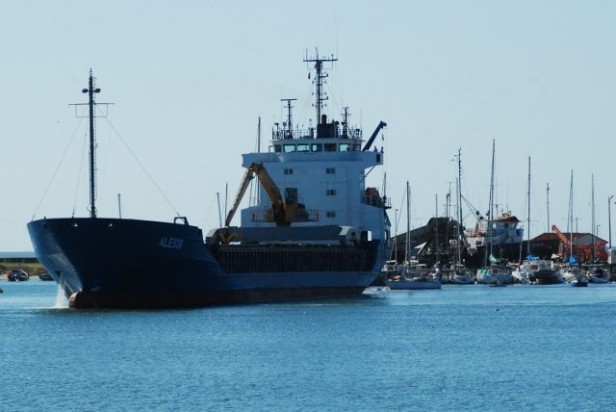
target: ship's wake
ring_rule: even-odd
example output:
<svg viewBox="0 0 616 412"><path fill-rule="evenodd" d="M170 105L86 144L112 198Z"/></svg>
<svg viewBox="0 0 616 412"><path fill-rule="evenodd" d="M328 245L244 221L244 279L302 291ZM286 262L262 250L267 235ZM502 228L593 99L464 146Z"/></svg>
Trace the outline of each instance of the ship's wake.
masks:
<svg viewBox="0 0 616 412"><path fill-rule="evenodd" d="M63 290L61 286L61 285L58 284L57 292L54 307L52 308L57 309L64 309L69 308L69 303Z"/></svg>

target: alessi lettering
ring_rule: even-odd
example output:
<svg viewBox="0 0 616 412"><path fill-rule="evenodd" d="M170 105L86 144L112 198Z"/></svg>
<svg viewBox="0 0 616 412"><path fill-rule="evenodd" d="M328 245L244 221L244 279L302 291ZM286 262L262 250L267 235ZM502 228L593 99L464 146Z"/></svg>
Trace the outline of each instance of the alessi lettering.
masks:
<svg viewBox="0 0 616 412"><path fill-rule="evenodd" d="M183 239L179 238L169 237L162 237L159 243L159 247L167 248L171 249L175 249L179 250L182 249L183 243Z"/></svg>

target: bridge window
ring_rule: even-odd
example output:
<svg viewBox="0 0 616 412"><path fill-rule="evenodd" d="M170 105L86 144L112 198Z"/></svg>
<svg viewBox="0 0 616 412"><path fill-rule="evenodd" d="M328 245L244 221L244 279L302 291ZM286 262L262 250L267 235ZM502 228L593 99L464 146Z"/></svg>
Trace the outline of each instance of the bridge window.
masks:
<svg viewBox="0 0 616 412"><path fill-rule="evenodd" d="M327 143L329 144L325 144L325 151L332 152L337 150L336 144L334 143Z"/></svg>
<svg viewBox="0 0 616 412"><path fill-rule="evenodd" d="M295 152L296 150L296 146L291 144L287 145L284 145L284 152L287 153Z"/></svg>
<svg viewBox="0 0 616 412"><path fill-rule="evenodd" d="M335 196L336 194L336 190L334 189L327 189L326 192L326 196Z"/></svg>
<svg viewBox="0 0 616 412"><path fill-rule="evenodd" d="M310 148L308 144L298 144L297 147L297 151L300 152L306 152L310 151Z"/></svg>
<svg viewBox="0 0 616 412"><path fill-rule="evenodd" d="M334 211L327 211L326 213L326 217L331 218L335 218L336 216L336 212Z"/></svg>
<svg viewBox="0 0 616 412"><path fill-rule="evenodd" d="M334 174L336 173L335 168L331 167L333 168L326 168L326 174Z"/></svg>
<svg viewBox="0 0 616 412"><path fill-rule="evenodd" d="M343 152L352 150L351 149L351 145L347 143L342 143L344 144L340 144L339 151Z"/></svg>
<svg viewBox="0 0 616 412"><path fill-rule="evenodd" d="M323 151L323 147L322 144L312 144L311 147L311 151L314 152L319 152Z"/></svg>
<svg viewBox="0 0 616 412"><path fill-rule="evenodd" d="M293 169L289 168L285 168L284 170L284 174L287 175L292 175L293 173Z"/></svg>

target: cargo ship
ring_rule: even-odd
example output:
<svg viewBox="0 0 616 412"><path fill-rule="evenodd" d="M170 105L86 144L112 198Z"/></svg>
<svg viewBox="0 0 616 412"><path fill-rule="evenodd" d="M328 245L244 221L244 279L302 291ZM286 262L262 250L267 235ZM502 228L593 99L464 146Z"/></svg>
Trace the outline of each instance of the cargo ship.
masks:
<svg viewBox="0 0 616 412"><path fill-rule="evenodd" d="M368 187L365 182L369 172L384 164L384 152L371 147L386 123L380 122L369 138L364 140L362 130L348 124L348 108L343 112L341 120L329 120L322 111L327 97L323 89L327 76L326 68L338 60L332 56L324 58L317 54L313 57L305 56L304 61L314 73L316 120L314 126L303 129L292 124L292 99L282 99L287 108L286 121L274 128L268 150L244 154L242 164L246 171L223 227L210 230L205 236L201 228L189 224L187 217L177 216L170 222L118 218L100 217L96 205L94 109L97 104L95 97L99 91L91 72L87 89L90 127L90 193L89 216L33 219L27 226L37 258L65 293L72 308L180 308L360 296L380 273L391 246L390 223L387 213L390 201L375 187ZM240 205L247 188L259 182L257 201L240 210ZM241 225L233 226L233 218L240 211Z"/></svg>

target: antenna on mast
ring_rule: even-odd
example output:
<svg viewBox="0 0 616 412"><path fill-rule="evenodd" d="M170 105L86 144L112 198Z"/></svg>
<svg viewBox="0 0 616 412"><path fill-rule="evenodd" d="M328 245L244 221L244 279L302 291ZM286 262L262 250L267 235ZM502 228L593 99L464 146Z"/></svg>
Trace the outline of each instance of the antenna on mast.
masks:
<svg viewBox="0 0 616 412"><path fill-rule="evenodd" d="M296 101L298 99L294 98L284 98L280 100L282 101L280 102L286 102L287 114L287 121L283 124L283 128L284 138L287 139L291 139L293 138L292 117L292 101ZM285 124L286 122L286 129L284 128Z"/></svg>
<svg viewBox="0 0 616 412"><path fill-rule="evenodd" d="M344 107L343 108L343 119L342 126L343 124L342 135L344 137L348 137L348 117L350 116L349 112L349 108L350 107L346 106Z"/></svg>
<svg viewBox="0 0 616 412"><path fill-rule="evenodd" d="M324 106L324 103L328 98L323 91L322 88L325 82L324 79L328 78L328 74L322 72L323 68L323 63L330 62L332 63L339 60L332 55L328 58L320 58L318 52L318 48L315 51L315 57L311 58L308 57L307 52L303 62L310 63L315 63L314 67L316 72L314 82L316 90L315 102L316 112L316 120L317 124L321 123L321 110Z"/></svg>
<svg viewBox="0 0 616 412"><path fill-rule="evenodd" d="M95 123L94 119L97 117L107 117L107 110L104 115L97 116L94 112L94 107L98 105L105 105L106 110L111 103L95 103L95 94L100 93L101 89L95 87L95 79L93 76L92 69L90 69L88 87L83 89L82 93L88 93L88 103L72 104L75 108L76 113L76 117L85 117L79 115L77 112L77 106L81 106L88 105L89 110L88 114L89 122L89 171L90 177L89 184L90 200L89 209L91 218L97 218L96 205L96 156Z"/></svg>

